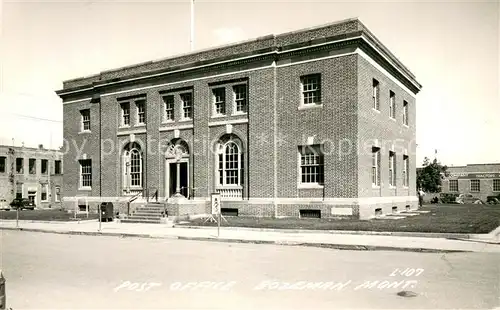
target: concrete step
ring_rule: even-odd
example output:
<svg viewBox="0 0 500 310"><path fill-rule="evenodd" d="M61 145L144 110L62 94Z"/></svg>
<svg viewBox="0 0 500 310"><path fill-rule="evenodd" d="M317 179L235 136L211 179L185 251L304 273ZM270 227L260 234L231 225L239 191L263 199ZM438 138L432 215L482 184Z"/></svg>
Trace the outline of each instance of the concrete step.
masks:
<svg viewBox="0 0 500 310"><path fill-rule="evenodd" d="M127 219L122 219L121 222L124 223L155 223L159 224L161 223L161 219L137 219L129 218Z"/></svg>
<svg viewBox="0 0 500 310"><path fill-rule="evenodd" d="M131 216L135 216L158 217L162 216L164 214L161 212L157 212L153 213L149 212L144 212L140 211L142 212L135 212L131 214Z"/></svg>
<svg viewBox="0 0 500 310"><path fill-rule="evenodd" d="M167 208L160 207L156 208L146 207L139 207L135 210L148 211L162 211L166 209Z"/></svg>
<svg viewBox="0 0 500 310"><path fill-rule="evenodd" d="M160 219L161 217L160 215L156 216L152 216L148 215L144 216L145 215L136 215L134 214L130 216L127 218L132 219Z"/></svg>
<svg viewBox="0 0 500 310"><path fill-rule="evenodd" d="M151 210L145 209L139 208L141 209L137 209L133 212L137 213L141 212L139 213L152 214L159 214L164 212L165 211L164 209L160 210Z"/></svg>

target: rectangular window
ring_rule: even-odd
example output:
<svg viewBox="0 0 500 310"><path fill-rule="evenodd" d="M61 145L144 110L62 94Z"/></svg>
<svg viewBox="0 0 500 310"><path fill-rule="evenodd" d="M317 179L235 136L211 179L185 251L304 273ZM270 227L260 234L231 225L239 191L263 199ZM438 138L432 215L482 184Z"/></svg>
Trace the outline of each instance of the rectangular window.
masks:
<svg viewBox="0 0 500 310"><path fill-rule="evenodd" d="M192 94L190 93L185 93L180 95L182 103L183 111L183 119L192 119L193 114L192 101Z"/></svg>
<svg viewBox="0 0 500 310"><path fill-rule="evenodd" d="M5 173L6 171L6 157L0 157L0 173Z"/></svg>
<svg viewBox="0 0 500 310"><path fill-rule="evenodd" d="M409 157L406 155L404 155L403 158L403 185L404 187L408 187L409 185L409 173L408 175L409 167Z"/></svg>
<svg viewBox="0 0 500 310"><path fill-rule="evenodd" d="M300 179L301 184L311 184L324 185L324 156L321 151L320 145L309 145L307 146L299 146L300 164Z"/></svg>
<svg viewBox="0 0 500 310"><path fill-rule="evenodd" d="M315 74L313 75L309 75L301 77L302 91L302 105L321 105L321 79L319 74Z"/></svg>
<svg viewBox="0 0 500 310"><path fill-rule="evenodd" d="M60 187L55 187L55 202L60 202L61 198Z"/></svg>
<svg viewBox="0 0 500 310"><path fill-rule="evenodd" d="M85 109L80 111L81 115L81 131L90 131L90 109Z"/></svg>
<svg viewBox="0 0 500 310"><path fill-rule="evenodd" d="M92 160L89 159L85 160L80 160L80 187L83 188L90 188L92 185L92 172L91 161Z"/></svg>
<svg viewBox="0 0 500 310"><path fill-rule="evenodd" d="M146 111L145 100L138 100L140 101L136 101L137 113L137 120L138 124L145 124L146 122Z"/></svg>
<svg viewBox="0 0 500 310"><path fill-rule="evenodd" d="M247 86L245 85L237 85L233 87L234 98L236 113L247 113Z"/></svg>
<svg viewBox="0 0 500 310"><path fill-rule="evenodd" d="M41 201L47 201L47 184L42 184L41 195Z"/></svg>
<svg viewBox="0 0 500 310"><path fill-rule="evenodd" d="M373 79L372 84L372 93L373 105L373 109L377 110L378 111L380 110L379 95L379 83L377 80Z"/></svg>
<svg viewBox="0 0 500 310"><path fill-rule="evenodd" d="M395 119L395 107L396 109L395 102L395 96L394 92L390 91L390 99L389 106L390 114L390 118Z"/></svg>
<svg viewBox="0 0 500 310"><path fill-rule="evenodd" d="M61 160L55 160L55 172L53 173L57 174L61 174L62 172L62 164Z"/></svg>
<svg viewBox="0 0 500 310"><path fill-rule="evenodd" d="M24 159L22 158L16 158L16 173L21 174L25 173L24 172Z"/></svg>
<svg viewBox="0 0 500 310"><path fill-rule="evenodd" d="M403 101L403 123L404 125L408 125L408 116L409 118L408 111L408 103L407 101Z"/></svg>
<svg viewBox="0 0 500 310"><path fill-rule="evenodd" d="M458 192L458 180L449 180L449 191L452 192Z"/></svg>
<svg viewBox="0 0 500 310"><path fill-rule="evenodd" d="M480 192L480 180L470 180L470 184L471 192Z"/></svg>
<svg viewBox="0 0 500 310"><path fill-rule="evenodd" d="M30 158L29 161L29 174L36 174L36 159Z"/></svg>
<svg viewBox="0 0 500 310"><path fill-rule="evenodd" d="M43 174L47 174L48 172L48 160L46 159L42 159L41 162L41 173Z"/></svg>
<svg viewBox="0 0 500 310"><path fill-rule="evenodd" d="M164 117L164 121L174 121L174 96L172 95L168 95L162 97L164 104L164 110L165 112Z"/></svg>
<svg viewBox="0 0 500 310"><path fill-rule="evenodd" d="M379 175L380 169L380 148L376 147L372 147L372 173L371 171L372 179L372 185L375 186L379 186L380 184L380 179Z"/></svg>
<svg viewBox="0 0 500 310"><path fill-rule="evenodd" d="M396 154L393 152L389 152L389 185L392 186L396 186Z"/></svg>
<svg viewBox="0 0 500 310"><path fill-rule="evenodd" d="M500 191L500 179L493 179L493 191Z"/></svg>
<svg viewBox="0 0 500 310"><path fill-rule="evenodd" d="M124 102L120 104L121 108L122 119L121 122L121 126L130 126L130 103L128 102Z"/></svg>
<svg viewBox="0 0 500 310"><path fill-rule="evenodd" d="M212 90L213 106L213 115L218 116L225 115L226 98L225 93L225 88L216 88Z"/></svg>

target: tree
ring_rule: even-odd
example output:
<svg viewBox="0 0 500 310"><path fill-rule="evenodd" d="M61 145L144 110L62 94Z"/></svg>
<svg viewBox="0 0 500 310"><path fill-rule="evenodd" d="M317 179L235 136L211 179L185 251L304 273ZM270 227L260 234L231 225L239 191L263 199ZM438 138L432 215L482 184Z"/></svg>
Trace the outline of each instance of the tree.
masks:
<svg viewBox="0 0 500 310"><path fill-rule="evenodd" d="M441 191L441 182L444 176L448 175L447 170L447 166L443 165L435 159L431 162L429 158L425 157L423 163L423 167L418 169L417 170L417 189L421 187L423 191L431 193L437 193Z"/></svg>

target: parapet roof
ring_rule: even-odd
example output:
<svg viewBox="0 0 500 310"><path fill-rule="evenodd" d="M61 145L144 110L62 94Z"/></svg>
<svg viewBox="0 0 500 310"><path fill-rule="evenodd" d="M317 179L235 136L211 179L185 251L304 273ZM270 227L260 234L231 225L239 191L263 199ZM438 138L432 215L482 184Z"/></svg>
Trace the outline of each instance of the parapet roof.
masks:
<svg viewBox="0 0 500 310"><path fill-rule="evenodd" d="M376 38L358 18L350 18L344 20L275 35L269 35L234 43L187 53L157 60L140 63L104 71L94 75L63 81L63 90L80 88L95 83L100 83L151 72L174 67L194 65L201 62L228 60L235 57L250 56L273 52L283 52L294 48L308 46L315 44L327 42L332 39L352 38L357 36L361 36L377 48L389 61L399 71L419 90L422 86L415 80L415 76ZM65 91L57 91L58 94Z"/></svg>

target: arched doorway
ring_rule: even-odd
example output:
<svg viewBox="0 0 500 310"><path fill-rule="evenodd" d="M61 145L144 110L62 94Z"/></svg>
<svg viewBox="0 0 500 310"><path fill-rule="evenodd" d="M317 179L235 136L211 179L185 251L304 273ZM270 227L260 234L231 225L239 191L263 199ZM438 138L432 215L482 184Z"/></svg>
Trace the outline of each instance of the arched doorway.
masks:
<svg viewBox="0 0 500 310"><path fill-rule="evenodd" d="M189 164L189 148L186 142L181 139L173 139L171 142L165 153L165 191L167 199L172 197L179 198L190 198L190 181L189 177L190 173Z"/></svg>

